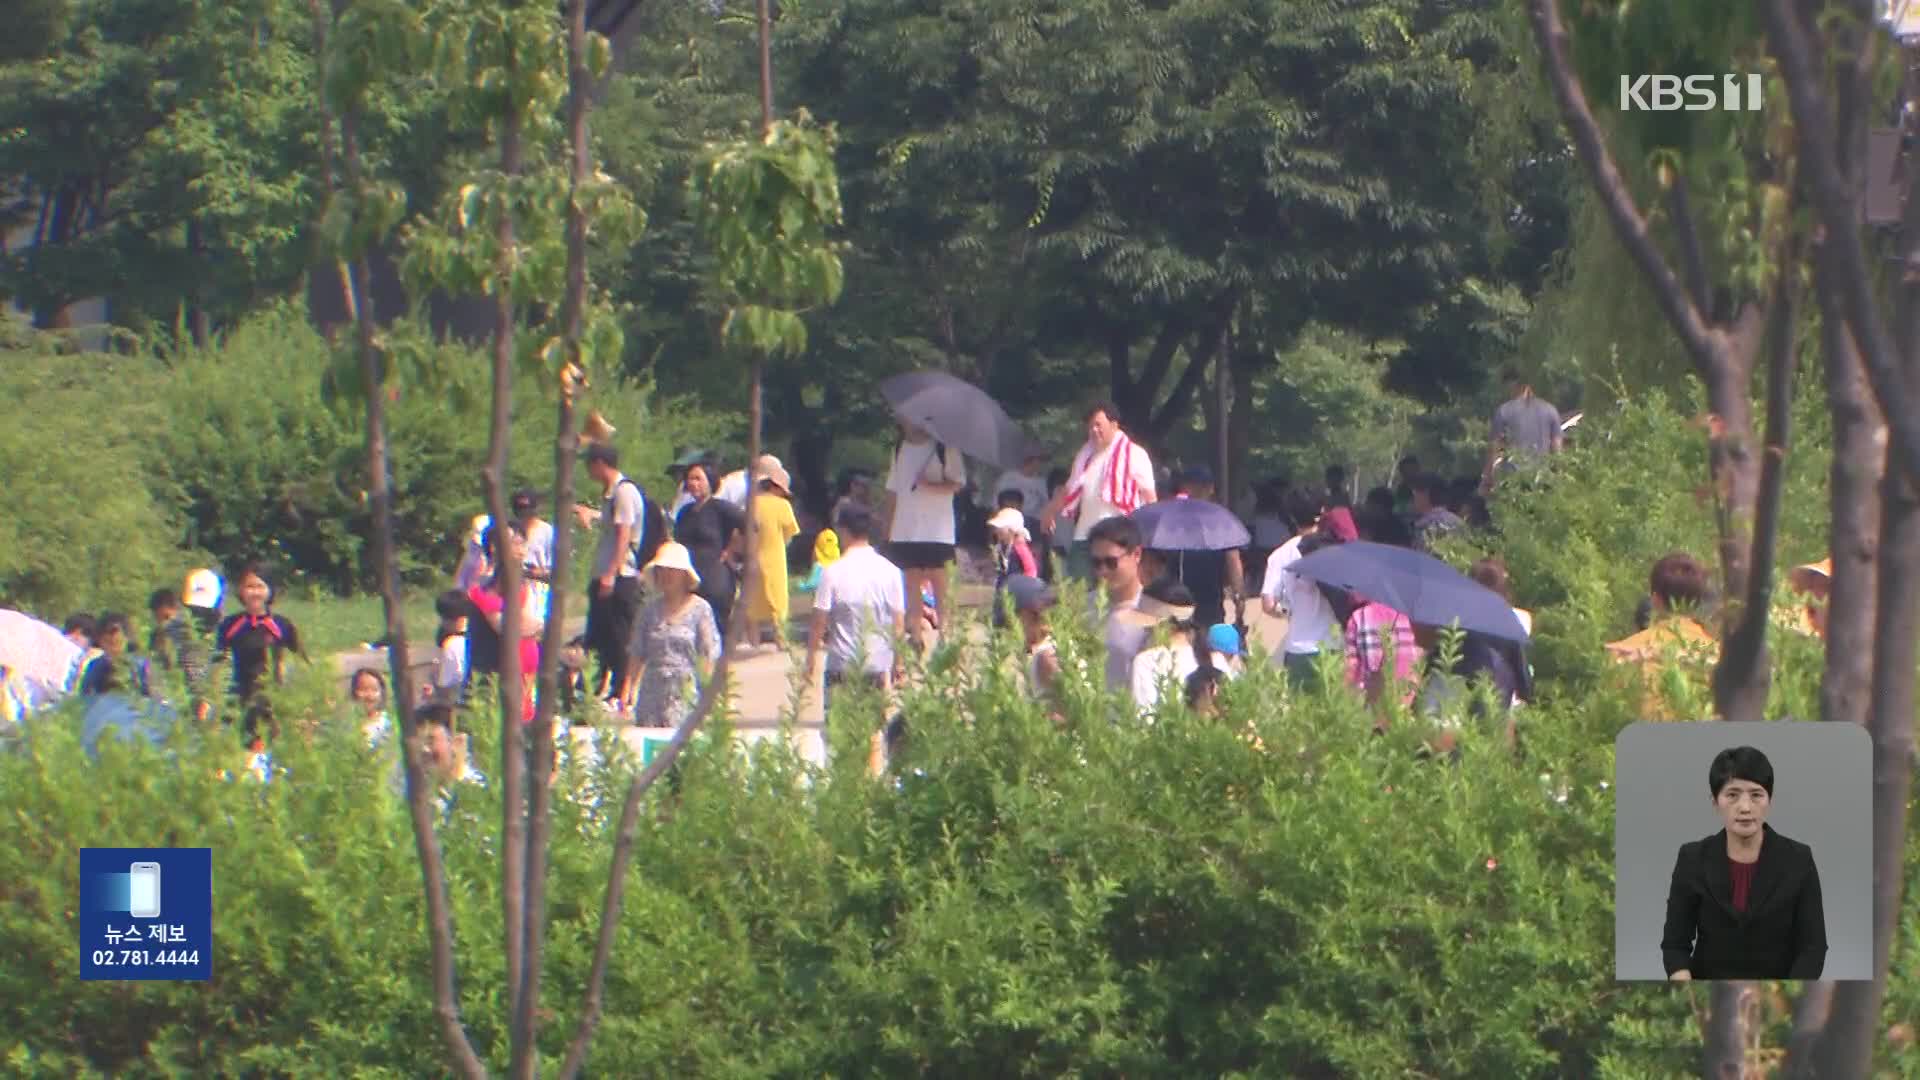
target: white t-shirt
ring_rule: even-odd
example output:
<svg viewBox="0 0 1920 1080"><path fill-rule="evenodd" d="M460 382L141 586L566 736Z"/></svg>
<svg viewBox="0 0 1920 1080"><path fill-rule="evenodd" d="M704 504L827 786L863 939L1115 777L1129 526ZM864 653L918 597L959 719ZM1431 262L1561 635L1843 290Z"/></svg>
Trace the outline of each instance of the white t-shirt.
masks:
<svg viewBox="0 0 1920 1080"><path fill-rule="evenodd" d="M1143 650L1132 661L1131 679L1133 696L1144 715L1150 715L1160 701L1163 689L1170 682L1177 692L1183 692L1186 680L1199 666L1192 644L1172 644Z"/></svg>
<svg viewBox="0 0 1920 1080"><path fill-rule="evenodd" d="M551 574L555 533L553 523L538 519L529 530L525 543L524 568ZM530 591L530 601L533 611L544 616L549 607L550 595L550 586L547 582L528 579L526 583Z"/></svg>
<svg viewBox="0 0 1920 1080"><path fill-rule="evenodd" d="M921 444L903 443L896 451L886 484L895 501L889 538L892 542L955 544L954 496L952 492L927 492L924 485L943 483L965 484L966 475L963 456L951 447L947 447L944 462L938 461L938 444L930 440Z"/></svg>
<svg viewBox="0 0 1920 1080"><path fill-rule="evenodd" d="M1104 520L1123 515L1124 511L1105 499L1107 462L1121 443L1117 437L1107 448L1093 455L1080 478L1080 497L1076 512L1075 541L1086 540L1095 525ZM1156 479L1150 458L1145 449L1136 443L1130 458L1130 471L1132 480L1139 490L1143 503L1152 499L1156 492Z"/></svg>
<svg viewBox="0 0 1920 1080"><path fill-rule="evenodd" d="M835 672L849 671L864 660L863 672L880 675L891 670L893 663L892 635L895 618L905 613L904 573L869 544L858 545L824 568L814 599L814 610L828 615L826 671Z"/></svg>
<svg viewBox="0 0 1920 1080"><path fill-rule="evenodd" d="M1020 470L1009 470L1001 474L990 491L982 491L982 504L989 508L997 507L999 495L1003 492L1011 490L1020 492L1023 498L1022 512L1031 520L1036 520L1049 501L1049 495L1045 475L1030 475Z"/></svg>
<svg viewBox="0 0 1920 1080"><path fill-rule="evenodd" d="M731 504L745 512L749 490L748 475L745 470L738 470L722 477L714 496Z"/></svg>
<svg viewBox="0 0 1920 1080"><path fill-rule="evenodd" d="M465 634L450 635L441 645L435 661L433 684L436 689L444 690L461 687L465 682L467 674L467 643Z"/></svg>
<svg viewBox="0 0 1920 1080"><path fill-rule="evenodd" d="M1339 632L1335 625L1334 612L1315 583L1290 572L1287 568L1302 557L1300 551L1302 536L1295 536L1276 550L1268 560L1261 595L1274 601L1288 611L1287 635L1281 651L1287 655L1316 655L1323 646L1338 640Z"/></svg>

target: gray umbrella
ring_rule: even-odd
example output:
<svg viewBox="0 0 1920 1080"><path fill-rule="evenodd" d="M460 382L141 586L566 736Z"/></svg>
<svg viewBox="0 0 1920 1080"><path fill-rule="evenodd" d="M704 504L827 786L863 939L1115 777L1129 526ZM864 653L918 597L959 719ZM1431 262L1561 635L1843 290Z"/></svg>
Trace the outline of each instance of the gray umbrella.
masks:
<svg viewBox="0 0 1920 1080"><path fill-rule="evenodd" d="M925 429L937 439L967 455L1006 468L1019 468L1028 454L1039 448L991 396L976 386L941 371L920 371L892 377L882 382L881 393L902 420Z"/></svg>

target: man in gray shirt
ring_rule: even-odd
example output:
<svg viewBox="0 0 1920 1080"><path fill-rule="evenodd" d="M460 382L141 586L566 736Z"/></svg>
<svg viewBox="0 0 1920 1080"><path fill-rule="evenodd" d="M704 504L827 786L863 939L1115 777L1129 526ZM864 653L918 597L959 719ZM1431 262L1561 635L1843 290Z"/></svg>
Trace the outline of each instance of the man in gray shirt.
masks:
<svg viewBox="0 0 1920 1080"><path fill-rule="evenodd" d="M1538 461L1562 448L1561 415L1552 404L1536 396L1526 379L1516 373L1509 373L1509 380L1515 395L1497 408L1492 419L1490 444L1483 479L1485 488L1490 491L1502 454L1506 456L1506 468L1511 468L1528 459Z"/></svg>
<svg viewBox="0 0 1920 1080"><path fill-rule="evenodd" d="M585 454L587 472L602 489L603 502L599 509L579 506L576 513L584 527L596 527L597 539L590 581L586 641L599 659L601 670L596 682L606 694L618 695L624 684L630 645L642 600L639 554L645 519L645 497L639 486L621 473L614 447L595 443Z"/></svg>

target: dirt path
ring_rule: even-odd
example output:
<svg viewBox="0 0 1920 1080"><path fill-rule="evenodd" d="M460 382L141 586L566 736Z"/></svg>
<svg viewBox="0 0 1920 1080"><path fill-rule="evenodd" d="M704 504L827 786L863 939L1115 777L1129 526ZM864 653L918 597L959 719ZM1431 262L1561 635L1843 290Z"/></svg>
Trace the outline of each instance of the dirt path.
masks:
<svg viewBox="0 0 1920 1080"><path fill-rule="evenodd" d="M782 725L782 715L790 703L795 669L804 662L804 628L791 631L796 648L784 653L735 656L730 666L737 732L743 741L751 742L777 735ZM810 760L824 762L823 726L818 685L808 690L792 732L796 749ZM1279 642L1286 623L1258 613L1257 602L1249 607L1249 629L1256 651L1270 652ZM340 654L336 659L343 677L363 668L384 669L388 661L384 649ZM981 586L961 586L955 599L963 610L987 606L992 594ZM638 751L643 738L665 738L666 731L628 727L623 733ZM433 649L415 644L409 648L415 670L425 670L433 661ZM803 628L811 606L802 597L797 600L793 623L796 628ZM569 619L569 638L584 630L584 618Z"/></svg>

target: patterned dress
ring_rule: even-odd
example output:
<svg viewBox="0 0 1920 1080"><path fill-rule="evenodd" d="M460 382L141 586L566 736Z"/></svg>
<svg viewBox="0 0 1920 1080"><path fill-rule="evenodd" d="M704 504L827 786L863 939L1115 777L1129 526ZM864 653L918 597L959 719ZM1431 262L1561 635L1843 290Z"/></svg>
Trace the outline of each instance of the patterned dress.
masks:
<svg viewBox="0 0 1920 1080"><path fill-rule="evenodd" d="M719 632L710 604L695 595L677 615L667 615L664 597L652 599L642 611L631 655L646 666L636 696L636 724L645 727L677 727L691 711L698 695L699 662L717 662L721 648Z"/></svg>

